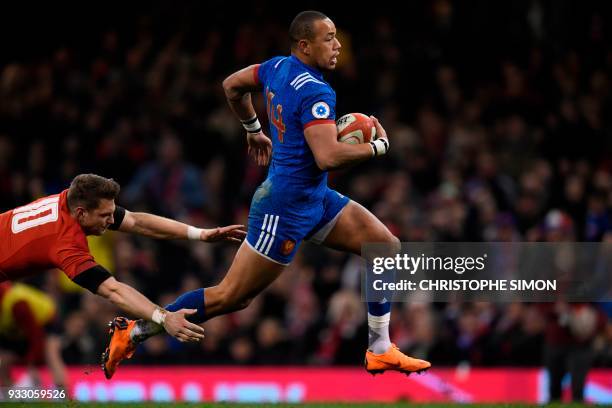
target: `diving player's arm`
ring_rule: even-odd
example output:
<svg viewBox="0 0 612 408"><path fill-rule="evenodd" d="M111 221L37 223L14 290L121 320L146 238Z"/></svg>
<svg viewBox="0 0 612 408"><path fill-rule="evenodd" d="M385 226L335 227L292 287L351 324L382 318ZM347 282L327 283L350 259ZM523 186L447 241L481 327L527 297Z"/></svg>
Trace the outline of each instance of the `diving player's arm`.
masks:
<svg viewBox="0 0 612 408"><path fill-rule="evenodd" d="M145 296L136 289L116 280L107 269L95 262L89 250L84 234L72 236L60 237L54 246L50 248L54 255L53 263L59 268L75 283L93 293L105 298L121 309L139 318L152 321L162 326L166 332L181 341L198 341L204 337L202 328L186 320L186 315L193 313L197 310L182 309L178 311L172 312L163 309L153 303Z"/></svg>
<svg viewBox="0 0 612 408"><path fill-rule="evenodd" d="M75 283L108 300L121 309L136 317L152 321L164 327L167 333L181 341L200 341L204 336L204 332L201 327L186 320L187 315L195 313L197 310L182 309L175 312L168 311L158 306L133 287L118 281L103 267L99 265L95 265L71 278Z"/></svg>
<svg viewBox="0 0 612 408"><path fill-rule="evenodd" d="M232 74L223 81L223 86L229 106L241 122L247 133L248 153L251 155L258 165L263 166L267 165L271 159L272 145L271 140L263 133L251 100L251 92L260 90L260 86L257 75L258 65L252 65Z"/></svg>
<svg viewBox="0 0 612 408"><path fill-rule="evenodd" d="M376 133L378 136L376 143L353 144L349 144L338 142L337 137L337 129L335 123L325 124L319 124L307 127L304 131L305 138L313 154L318 167L322 170L327 171L337 169L364 161L374 156L384 154L388 149L388 140L386 132L377 119L373 117L372 118L376 127Z"/></svg>
<svg viewBox="0 0 612 408"><path fill-rule="evenodd" d="M159 239L186 239L199 240L209 242L222 241L220 240L239 242L245 237L246 233L243 229L244 225L233 225L208 229L197 228L174 220L148 213L135 212L131 212L120 207L116 207L114 216L115 222L110 229L117 229L123 232L133 233Z"/></svg>

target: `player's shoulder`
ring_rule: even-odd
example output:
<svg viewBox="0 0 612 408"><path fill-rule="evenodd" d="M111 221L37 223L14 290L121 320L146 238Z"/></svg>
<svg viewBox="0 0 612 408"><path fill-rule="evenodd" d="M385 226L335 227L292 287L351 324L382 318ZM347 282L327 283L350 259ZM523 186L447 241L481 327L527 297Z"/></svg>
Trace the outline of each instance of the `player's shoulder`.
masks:
<svg viewBox="0 0 612 408"><path fill-rule="evenodd" d="M70 217L65 217L61 226L56 232L56 241L55 245L58 250L65 250L81 252L89 252L89 246L86 234L77 222Z"/></svg>
<svg viewBox="0 0 612 408"><path fill-rule="evenodd" d="M12 211L14 214L18 213L27 212L39 209L39 208L47 206L56 205L60 202L61 198L61 193L39 198L27 204L22 205L13 209Z"/></svg>
<svg viewBox="0 0 612 408"><path fill-rule="evenodd" d="M293 69L288 78L289 86L296 92L304 95L312 93L333 93L333 89L331 87L322 77L303 68Z"/></svg>
<svg viewBox="0 0 612 408"><path fill-rule="evenodd" d="M259 72L271 73L276 71L283 67L283 62L290 58L286 56L275 56L261 63L256 67Z"/></svg>
<svg viewBox="0 0 612 408"><path fill-rule="evenodd" d="M287 60L290 57L286 56L275 56L261 63L267 65L268 65L273 69L277 69L281 65L283 61Z"/></svg>
<svg viewBox="0 0 612 408"><path fill-rule="evenodd" d="M335 93L330 85L326 82L321 73L307 67L302 63L293 57L291 60L291 68L287 77L287 82L289 87L298 97L307 98L310 96L315 95L327 94L335 97Z"/></svg>
<svg viewBox="0 0 612 408"><path fill-rule="evenodd" d="M18 235L27 240L30 236L41 233L46 235L53 229L61 211L61 193L48 196L42 197L31 202L7 211L1 214L3 226L9 224L13 235L26 230L30 233ZM33 226L41 226L38 228L30 228Z"/></svg>

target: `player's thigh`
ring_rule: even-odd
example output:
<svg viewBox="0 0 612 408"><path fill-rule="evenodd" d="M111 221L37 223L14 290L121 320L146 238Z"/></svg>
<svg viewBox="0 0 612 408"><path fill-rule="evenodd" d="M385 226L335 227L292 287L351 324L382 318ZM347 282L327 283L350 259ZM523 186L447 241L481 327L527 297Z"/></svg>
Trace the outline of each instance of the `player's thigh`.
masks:
<svg viewBox="0 0 612 408"><path fill-rule="evenodd" d="M263 256L248 245L247 243L243 242L236 255L226 275L222 281L218 286L225 296L231 296L241 298L251 298L255 296L272 283L284 270L285 266Z"/></svg>
<svg viewBox="0 0 612 408"><path fill-rule="evenodd" d="M363 206L351 200L342 211L335 225L322 244L328 247L361 255L361 246L365 243L398 243L399 241L379 219Z"/></svg>

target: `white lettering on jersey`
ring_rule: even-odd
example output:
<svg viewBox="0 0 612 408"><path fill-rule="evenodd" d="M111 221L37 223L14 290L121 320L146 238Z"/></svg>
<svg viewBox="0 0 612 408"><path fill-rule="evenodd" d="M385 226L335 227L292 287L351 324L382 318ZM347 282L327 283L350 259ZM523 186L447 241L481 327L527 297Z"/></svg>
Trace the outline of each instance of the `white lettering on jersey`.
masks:
<svg viewBox="0 0 612 408"><path fill-rule="evenodd" d="M28 229L48 223L57 221L59 217L59 196L55 197L51 197L13 210L13 216L11 220L11 229L14 234L16 234Z"/></svg>

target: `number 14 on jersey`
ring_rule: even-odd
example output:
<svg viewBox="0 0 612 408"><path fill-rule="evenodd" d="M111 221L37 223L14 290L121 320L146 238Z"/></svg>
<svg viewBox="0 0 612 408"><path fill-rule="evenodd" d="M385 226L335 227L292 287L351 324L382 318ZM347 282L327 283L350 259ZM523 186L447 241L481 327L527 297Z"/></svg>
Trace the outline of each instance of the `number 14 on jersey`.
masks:
<svg viewBox="0 0 612 408"><path fill-rule="evenodd" d="M279 141L283 144L283 138L286 128L282 118L282 104L277 104L275 108L273 101L274 93L268 88L266 88L266 93L268 116L271 124L277 129L278 137Z"/></svg>

